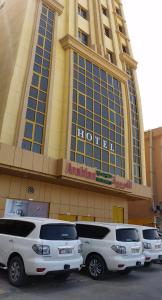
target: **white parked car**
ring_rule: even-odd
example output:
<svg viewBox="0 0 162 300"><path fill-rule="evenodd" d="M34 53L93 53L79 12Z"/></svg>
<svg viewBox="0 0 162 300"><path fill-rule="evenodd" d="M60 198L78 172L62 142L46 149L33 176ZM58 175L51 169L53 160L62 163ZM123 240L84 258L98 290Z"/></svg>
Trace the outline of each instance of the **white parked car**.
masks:
<svg viewBox="0 0 162 300"><path fill-rule="evenodd" d="M98 279L102 277L108 271L120 271L120 273L129 273L133 269L138 267L144 265L144 256L142 253L142 246L137 229L130 225L124 224L105 223L91 222L77 222L76 227L79 237L82 243L82 253L85 266L86 266L90 276L94 279Z"/></svg>
<svg viewBox="0 0 162 300"><path fill-rule="evenodd" d="M143 244L143 253L145 257L145 265L149 265L151 262L162 261L162 241L160 238L158 231L158 229L154 227L140 226L135 226L137 227L139 232L140 238Z"/></svg>
<svg viewBox="0 0 162 300"><path fill-rule="evenodd" d="M59 272L58 275L62 278L66 278L71 271L78 270L81 268L83 261L81 254L81 243L78 239L75 224L63 221L43 218L19 217L14 217L10 218L0 218L0 267L8 269L8 275L10 283L16 286L22 285L27 275L44 275L51 272Z"/></svg>

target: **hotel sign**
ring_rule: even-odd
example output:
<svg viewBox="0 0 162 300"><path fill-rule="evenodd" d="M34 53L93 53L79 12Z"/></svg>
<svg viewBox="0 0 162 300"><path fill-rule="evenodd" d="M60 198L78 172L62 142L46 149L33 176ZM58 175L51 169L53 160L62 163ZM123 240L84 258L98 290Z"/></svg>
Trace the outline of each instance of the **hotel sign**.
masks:
<svg viewBox="0 0 162 300"><path fill-rule="evenodd" d="M91 133L87 131L86 133L83 129L79 128L77 130L77 135L78 137L83 139L89 142L93 142L95 145L99 146L103 147L102 148L107 150L109 147L109 150L114 152L114 144L103 138L102 139L98 136L95 133L94 135Z"/></svg>
<svg viewBox="0 0 162 300"><path fill-rule="evenodd" d="M132 188L132 181L128 180L125 180L124 178L117 176L113 176L113 175L102 172L95 169L89 168L83 166L79 166L71 162L67 162L65 168L65 174L73 176L78 177L85 179L91 180L94 182L95 182L99 183L119 189L123 189L121 190L127 189L131 190Z"/></svg>

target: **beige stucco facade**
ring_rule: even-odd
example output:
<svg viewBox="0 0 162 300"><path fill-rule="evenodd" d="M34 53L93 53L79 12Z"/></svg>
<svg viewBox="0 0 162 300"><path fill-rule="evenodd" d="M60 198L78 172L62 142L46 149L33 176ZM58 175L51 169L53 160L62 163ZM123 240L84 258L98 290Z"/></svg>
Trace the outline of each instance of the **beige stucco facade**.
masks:
<svg viewBox="0 0 162 300"><path fill-rule="evenodd" d="M6 199L26 200L49 203L49 216L54 218L69 216L79 219L83 217L92 217L96 220L107 221L121 221L128 222L128 201L145 200L151 199L151 190L146 184L146 182L143 123L142 118L140 97L136 75L137 63L133 57L124 17L122 3L118 0L59 0L26 0L5 0L0 9L0 103L1 108L0 113L0 211L2 216L5 208ZM107 175L101 172L99 181L96 174L93 181L85 176L80 176L82 165L72 161L73 174L65 172L65 164L70 162L71 132L73 97L74 64L73 59L74 52L90 62L120 82L123 102L125 155L124 160L124 177L110 174L114 181L109 184L105 179ZM26 122L26 114L36 51L42 4L54 13L54 30L52 36L52 46L50 54L50 71L48 79L48 85L46 110L43 116L45 120L43 126L43 139L40 153L36 153L22 149L22 144ZM134 168L133 137L131 106L129 98L127 65L131 69L136 99L136 109L138 137L136 139L139 144L138 153L140 161L138 178L140 183L135 182ZM81 43L78 39L78 31L87 36L88 44ZM84 172L91 172L97 174L95 167L89 167L83 164ZM123 208L123 212L120 217L114 208ZM78 13L78 6L86 14L86 18ZM108 52L115 56L114 62L108 59ZM111 31L110 37L105 35L105 27ZM28 187L32 187L32 194L28 193ZM124 28L124 34L118 28ZM102 10L106 8L107 16ZM128 49L127 53L122 49ZM113 182L119 182L115 186Z"/></svg>

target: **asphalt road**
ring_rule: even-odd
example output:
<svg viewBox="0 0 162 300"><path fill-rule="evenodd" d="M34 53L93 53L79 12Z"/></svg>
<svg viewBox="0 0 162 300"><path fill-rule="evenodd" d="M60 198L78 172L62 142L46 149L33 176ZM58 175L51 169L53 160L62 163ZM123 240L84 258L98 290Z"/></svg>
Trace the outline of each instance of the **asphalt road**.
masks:
<svg viewBox="0 0 162 300"><path fill-rule="evenodd" d="M162 300L162 264L155 264L149 267L140 269L139 271L134 271L128 275L110 274L103 281L95 281L89 278L84 272L80 274L71 274L69 278L64 282L59 281L50 276L50 278L44 277L30 278L26 286L22 288L16 288L10 285L7 280L7 275L5 271L0 270L0 299L13 300L84 300Z"/></svg>

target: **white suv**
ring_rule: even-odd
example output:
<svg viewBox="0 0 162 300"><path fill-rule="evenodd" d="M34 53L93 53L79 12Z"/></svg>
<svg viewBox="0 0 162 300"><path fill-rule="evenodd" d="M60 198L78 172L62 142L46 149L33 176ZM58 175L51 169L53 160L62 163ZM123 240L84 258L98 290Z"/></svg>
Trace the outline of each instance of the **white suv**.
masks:
<svg viewBox="0 0 162 300"><path fill-rule="evenodd" d="M108 271L120 271L120 273L129 273L133 269L138 267L144 265L144 256L142 253L142 244L139 238L138 230L131 225L123 224L106 223L90 222L77 222L76 227L79 237L82 243L82 252L84 263L87 268L89 275L94 279L98 279L102 277Z"/></svg>
<svg viewBox="0 0 162 300"><path fill-rule="evenodd" d="M72 270L80 270L83 262L83 259L81 255L81 243L78 239L75 224L58 220L40 218L20 217L14 218L0 218L0 267L8 269L8 275L10 283L16 286L22 285L27 275L44 275L50 272L55 272L60 271L57 275L65 279Z"/></svg>
<svg viewBox="0 0 162 300"><path fill-rule="evenodd" d="M158 261L162 261L162 242L159 236L159 234L157 228L144 226L135 226L137 227L139 232L140 238L143 244L143 253L145 257L145 265L149 265L151 262Z"/></svg>

